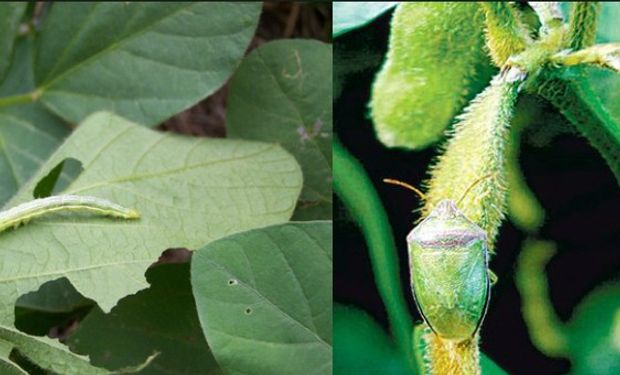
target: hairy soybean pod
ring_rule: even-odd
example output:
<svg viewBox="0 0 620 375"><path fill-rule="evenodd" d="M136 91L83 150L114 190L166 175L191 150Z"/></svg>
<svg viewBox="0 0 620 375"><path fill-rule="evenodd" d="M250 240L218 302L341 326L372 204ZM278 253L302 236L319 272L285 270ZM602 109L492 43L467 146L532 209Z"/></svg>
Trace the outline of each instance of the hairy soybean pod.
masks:
<svg viewBox="0 0 620 375"><path fill-rule="evenodd" d="M486 233L477 225L468 219L456 206L453 200L442 200L427 217L407 235L410 265L412 289L418 310L432 330L442 338L459 342L471 338L477 331L485 315L490 293L490 285L488 273L488 254Z"/></svg>
<svg viewBox="0 0 620 375"><path fill-rule="evenodd" d="M61 211L89 211L100 215L128 219L135 219L139 218L139 213L133 209L129 209L112 202L99 198L87 196L67 195L60 195L37 199L21 204L0 213L0 232L12 227L16 227L37 217L51 213Z"/></svg>

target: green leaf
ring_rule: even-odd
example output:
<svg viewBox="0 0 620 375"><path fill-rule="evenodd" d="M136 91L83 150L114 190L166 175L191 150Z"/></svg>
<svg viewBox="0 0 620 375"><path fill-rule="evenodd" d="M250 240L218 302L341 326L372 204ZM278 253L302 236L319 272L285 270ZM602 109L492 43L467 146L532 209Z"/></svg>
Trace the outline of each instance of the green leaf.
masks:
<svg viewBox="0 0 620 375"><path fill-rule="evenodd" d="M331 221L322 222L292 223L245 232L211 243L196 253L192 259L191 278L200 321L207 340L218 362L228 374L332 374L332 238Z"/></svg>
<svg viewBox="0 0 620 375"><path fill-rule="evenodd" d="M260 3L224 2L172 2L168 3L130 2L92 2L88 3L54 3L45 20L37 42L35 70L36 81L43 103L66 120L77 123L93 111L108 110L145 125L152 126L192 105L212 93L226 81L238 64L255 30L261 7Z"/></svg>
<svg viewBox="0 0 620 375"><path fill-rule="evenodd" d="M426 147L442 138L444 131L465 104L488 83L492 70L484 45L484 15L477 3L432 2L409 2L400 4L396 9L391 25L389 48L386 60L372 87L371 113L378 139L388 147L400 147L410 149L420 149Z"/></svg>
<svg viewBox="0 0 620 375"><path fill-rule="evenodd" d="M573 124L576 128L603 157L620 184L620 128L608 112L583 76L583 70L580 66L574 68L548 72L542 75L537 90L540 95L554 105L563 116Z"/></svg>
<svg viewBox="0 0 620 375"><path fill-rule="evenodd" d="M263 141L278 142L296 157L302 167L304 174L304 187L295 216L295 220L331 219L332 200L331 183L332 99L332 56L331 45L312 40L283 40L264 44L246 57L232 79L227 114L227 129L229 136Z"/></svg>
<svg viewBox="0 0 620 375"><path fill-rule="evenodd" d="M27 3L25 2L2 2L0 5L0 83L2 82L5 76L4 75L10 64L15 40L19 30L20 21L26 9Z"/></svg>
<svg viewBox="0 0 620 375"><path fill-rule="evenodd" d="M26 372L18 366L6 358L0 358L0 373L4 374L5 375L28 375L28 373Z"/></svg>
<svg viewBox="0 0 620 375"><path fill-rule="evenodd" d="M107 374L108 371L90 365L88 358L74 354L57 341L42 337L37 337L29 336L15 329L4 324L0 324L0 339L10 344L25 358L43 368L58 374L69 375L79 375L86 374L90 375Z"/></svg>
<svg viewBox="0 0 620 375"><path fill-rule="evenodd" d="M155 353L160 353L148 367L148 374L222 374L204 338L198 319L190 284L189 263L183 264L166 264L150 268L146 275L151 287L123 299L108 315L98 309L89 314L80 324L77 331L69 337L69 345L73 351L89 355L93 364L110 369L118 369L134 364Z"/></svg>
<svg viewBox="0 0 620 375"><path fill-rule="evenodd" d="M120 298L148 286L143 273L164 249L174 247L198 248L211 241L232 233L289 220L302 185L301 171L294 159L277 145L255 142L191 138L155 132L108 113L98 113L88 118L43 166L36 176L27 183L7 206L13 206L32 199L32 192L38 181L63 159L72 158L82 161L85 170L66 188L65 193L95 196L138 209L142 218L131 222L98 217L61 214L34 221L22 228L2 233L0 244L1 264L5 265L0 271L0 293L2 297L0 325L9 326L13 324L13 307L18 296L33 290L46 281L66 277L81 294L96 301L104 311L109 311Z"/></svg>
<svg viewBox="0 0 620 375"><path fill-rule="evenodd" d="M391 9L399 3L397 2L345 2L339 1L333 3L333 37L339 36L351 30L364 26Z"/></svg>
<svg viewBox="0 0 620 375"><path fill-rule="evenodd" d="M616 374L620 373L620 349L618 345L620 326L620 284L615 283L599 287L588 295L577 307L568 327L569 349L572 366L571 373L582 375L593 375Z"/></svg>
<svg viewBox="0 0 620 375"><path fill-rule="evenodd" d="M412 345L413 326L401 286L398 256L394 239L387 215L379 197L369 177L361 164L336 140L334 144L334 167L335 173L334 190L351 216L360 227L366 241L368 250L368 255L372 263L374 276L378 290L386 309L390 325L390 329L401 352L407 353L413 367Z"/></svg>
<svg viewBox="0 0 620 375"><path fill-rule="evenodd" d="M360 375L367 374L380 374L384 375L411 374L406 361L400 354L398 350L386 333L372 318L362 311L351 307L334 305L334 374L356 374Z"/></svg>
<svg viewBox="0 0 620 375"><path fill-rule="evenodd" d="M591 85L593 90L598 96L606 109L608 110L616 124L620 124L620 74L608 70L591 68L587 70L587 80ZM620 42L620 29L617 25L617 21L620 16L620 4L615 2L602 2L596 41L599 43Z"/></svg>
<svg viewBox="0 0 620 375"><path fill-rule="evenodd" d="M64 123L38 103L0 105L0 205L6 203L17 191L39 168L68 134L70 130ZM32 73L32 42L30 38L21 38L16 44L12 63L7 78L0 87L0 97L26 93L34 87ZM67 179L67 175L62 175L60 179Z"/></svg>
<svg viewBox="0 0 620 375"><path fill-rule="evenodd" d="M59 279L47 282L40 287L36 292L32 292L21 296L16 302L15 307L15 327L24 332L40 336L47 335L52 327L63 326L73 319L79 318L87 314L95 304L92 300L86 298L77 292L70 282L65 278Z"/></svg>

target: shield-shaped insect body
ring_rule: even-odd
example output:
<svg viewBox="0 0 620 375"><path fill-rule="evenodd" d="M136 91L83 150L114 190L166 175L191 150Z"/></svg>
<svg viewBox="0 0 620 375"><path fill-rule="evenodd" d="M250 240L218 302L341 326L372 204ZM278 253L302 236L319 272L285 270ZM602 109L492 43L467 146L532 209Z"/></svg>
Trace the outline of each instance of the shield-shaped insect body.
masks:
<svg viewBox="0 0 620 375"><path fill-rule="evenodd" d="M434 332L446 340L461 341L471 338L478 329L484 317L489 298L488 253L486 233L477 225L468 219L456 206L453 200L442 200L424 220L411 231L407 237L410 264L412 288L417 306L424 319Z"/></svg>

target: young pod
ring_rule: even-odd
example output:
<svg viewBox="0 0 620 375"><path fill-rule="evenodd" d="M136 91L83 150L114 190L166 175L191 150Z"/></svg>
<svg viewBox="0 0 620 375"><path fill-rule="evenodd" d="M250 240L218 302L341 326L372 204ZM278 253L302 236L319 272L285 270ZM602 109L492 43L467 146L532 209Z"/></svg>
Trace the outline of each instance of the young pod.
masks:
<svg viewBox="0 0 620 375"><path fill-rule="evenodd" d="M439 140L443 135L446 128L466 103L488 83L492 73L490 61L484 48L484 15L478 3L428 2L403 2L396 7L391 24L389 47L385 61L373 84L370 106L372 118L378 139L387 147L401 147L411 149L421 149Z"/></svg>
<svg viewBox="0 0 620 375"><path fill-rule="evenodd" d="M412 288L417 307L426 322L434 332L444 339L460 342L472 338L477 331L485 315L490 293L490 285L488 273L488 254L486 233L477 225L468 219L456 206L453 200L442 200L424 220L411 231L407 237L410 264Z"/></svg>

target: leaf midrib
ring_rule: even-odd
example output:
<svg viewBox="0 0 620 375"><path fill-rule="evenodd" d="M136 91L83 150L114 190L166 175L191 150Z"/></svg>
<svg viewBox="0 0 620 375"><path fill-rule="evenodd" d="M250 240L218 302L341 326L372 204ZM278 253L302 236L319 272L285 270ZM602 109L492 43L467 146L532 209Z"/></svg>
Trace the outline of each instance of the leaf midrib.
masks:
<svg viewBox="0 0 620 375"><path fill-rule="evenodd" d="M155 20L136 32L110 44L110 45L106 47L69 68L54 78L42 84L38 89L42 93L60 79L76 70L80 69L84 66L88 65L90 61L95 59L102 55L115 50L128 42L150 31L161 22L175 16L179 13L200 3L193 2L181 7L161 18Z"/></svg>

